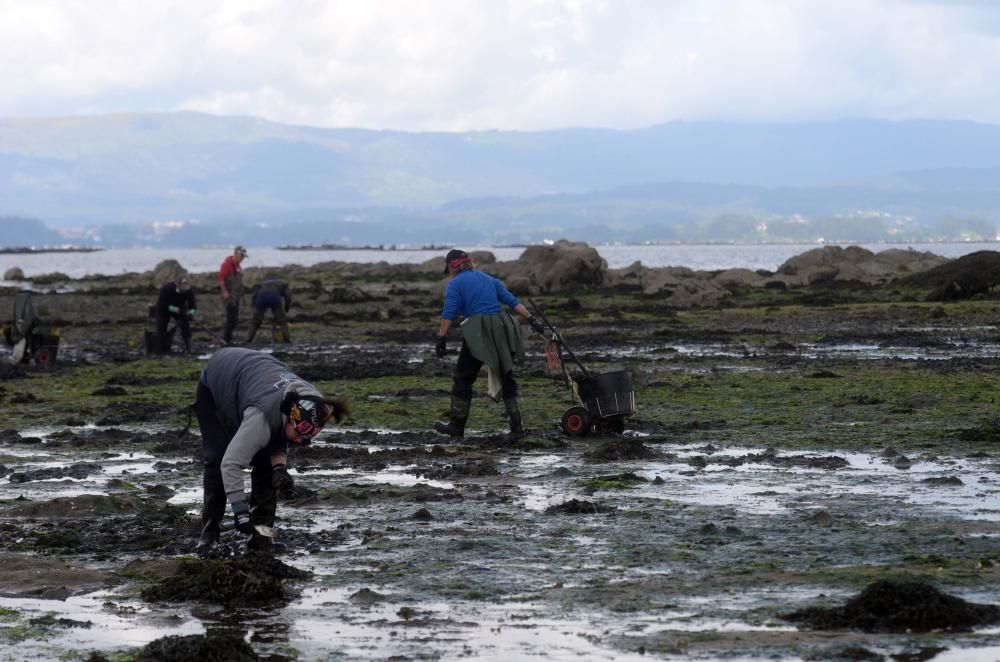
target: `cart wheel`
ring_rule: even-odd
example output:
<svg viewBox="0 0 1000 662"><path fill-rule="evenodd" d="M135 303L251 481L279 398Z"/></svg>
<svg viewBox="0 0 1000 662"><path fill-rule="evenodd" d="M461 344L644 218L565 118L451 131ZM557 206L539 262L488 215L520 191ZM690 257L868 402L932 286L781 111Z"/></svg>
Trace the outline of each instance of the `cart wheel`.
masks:
<svg viewBox="0 0 1000 662"><path fill-rule="evenodd" d="M591 424L587 410L581 406L575 406L567 409L562 418L562 427L565 433L574 436L584 436L588 431Z"/></svg>

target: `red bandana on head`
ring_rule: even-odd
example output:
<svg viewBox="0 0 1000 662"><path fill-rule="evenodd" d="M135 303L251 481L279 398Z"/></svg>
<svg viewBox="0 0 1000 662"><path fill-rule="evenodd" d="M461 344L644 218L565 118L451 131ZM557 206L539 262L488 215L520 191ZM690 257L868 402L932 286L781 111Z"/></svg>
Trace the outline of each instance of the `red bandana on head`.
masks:
<svg viewBox="0 0 1000 662"><path fill-rule="evenodd" d="M460 267L466 264L471 264L473 260L470 256L464 256L466 257L457 258L448 262L449 268L456 271L460 269Z"/></svg>

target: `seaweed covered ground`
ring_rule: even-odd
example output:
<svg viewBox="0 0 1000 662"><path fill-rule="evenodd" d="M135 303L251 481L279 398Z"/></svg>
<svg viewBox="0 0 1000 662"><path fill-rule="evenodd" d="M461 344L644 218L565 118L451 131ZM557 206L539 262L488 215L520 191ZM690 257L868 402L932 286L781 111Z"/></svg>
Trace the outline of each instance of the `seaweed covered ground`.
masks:
<svg viewBox="0 0 1000 662"><path fill-rule="evenodd" d="M321 388L352 401L351 418L290 458L297 487L280 500L273 558L245 555L239 535L227 527L217 553L205 559L194 555L201 481L197 428L182 434L200 367L218 344L221 310L216 296L202 293L193 355L145 356L142 339L156 282L139 276L85 280L34 295L40 318L62 335L55 366L5 366L0 377L0 659L557 659L997 659L1000 655L1000 552L1000 412L998 302L988 292L968 301L927 302L921 290L833 283L820 287L742 290L711 306L679 308L634 291L593 288L534 296L588 371L632 371L638 408L623 431L570 438L558 428L570 391L548 368L540 339L532 338L519 381L528 437L508 441L501 406L480 393L474 400L467 438L456 443L429 430L446 412L457 339L443 360L433 354L433 338L440 302L441 272L386 269L380 273L342 267L284 271L296 293L291 344L272 344L265 328L254 347L274 353ZM919 616L876 613L900 604ZM928 596L931 606L914 610L911 596ZM0 311L12 306L13 289L0 295Z"/></svg>

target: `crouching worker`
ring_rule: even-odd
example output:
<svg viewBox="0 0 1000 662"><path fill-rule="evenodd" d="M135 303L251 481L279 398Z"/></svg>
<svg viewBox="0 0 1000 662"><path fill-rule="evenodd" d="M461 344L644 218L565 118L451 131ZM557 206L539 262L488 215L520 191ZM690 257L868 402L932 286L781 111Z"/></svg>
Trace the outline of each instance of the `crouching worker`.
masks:
<svg viewBox="0 0 1000 662"><path fill-rule="evenodd" d="M513 365L523 362L524 346L520 327L500 305L505 304L528 322L535 331L542 333L545 328L496 277L475 270L472 258L463 251L453 248L446 256L445 272L453 277L447 286L436 346L437 355L442 358L446 352L447 335L456 317L461 314L466 318L462 323L463 340L453 375L449 422L436 421L433 426L437 432L454 437L462 437L469 414L474 383L482 366L486 363L490 372L490 394L495 400L497 392L502 391L512 439L524 436L517 386L513 376Z"/></svg>
<svg viewBox="0 0 1000 662"><path fill-rule="evenodd" d="M252 302L254 310L250 329L244 344L250 344L253 340L263 321L266 312L270 310L275 324L280 330L279 340L286 343L291 342L287 318L287 313L291 307L292 299L288 285L275 274L268 273L261 283L253 289Z"/></svg>
<svg viewBox="0 0 1000 662"><path fill-rule="evenodd" d="M172 319L176 320L177 327L180 331L186 353L191 352L191 331L189 321L195 317L197 310L195 294L186 276L181 275L174 280L164 283L159 290L156 306L157 337L159 341L160 351L167 353L171 351L171 337L167 331L168 322Z"/></svg>
<svg viewBox="0 0 1000 662"><path fill-rule="evenodd" d="M271 355L243 348L224 348L215 352L202 372L197 389L195 409L202 437L202 451L204 460L202 530L197 547L200 552L212 547L218 540L227 502L231 505L237 531L250 536L248 547L252 549L268 549L271 545L270 528L274 525L278 491L292 489L292 479L285 467L288 445L308 445L332 417L338 423L348 411L345 400L326 398L311 384L299 378L285 365ZM243 469L251 466L251 488L249 499L244 492Z"/></svg>

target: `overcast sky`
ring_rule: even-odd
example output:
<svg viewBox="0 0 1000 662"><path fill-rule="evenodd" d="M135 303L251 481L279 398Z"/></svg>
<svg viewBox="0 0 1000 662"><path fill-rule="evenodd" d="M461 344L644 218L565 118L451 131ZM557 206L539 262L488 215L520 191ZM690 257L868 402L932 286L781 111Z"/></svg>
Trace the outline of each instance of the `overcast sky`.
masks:
<svg viewBox="0 0 1000 662"><path fill-rule="evenodd" d="M401 130L544 129L577 126L636 128L673 120L775 121L856 117L957 119L1000 122L1000 2L965 0L452 0L0 0L0 116L16 117L191 109L216 114L257 116L284 123Z"/></svg>

